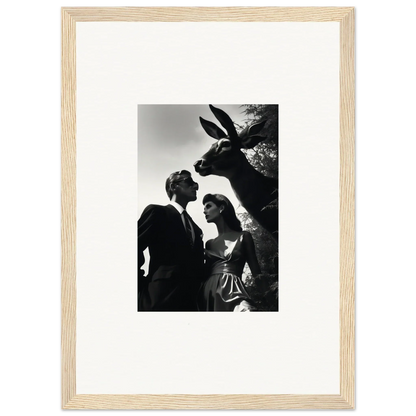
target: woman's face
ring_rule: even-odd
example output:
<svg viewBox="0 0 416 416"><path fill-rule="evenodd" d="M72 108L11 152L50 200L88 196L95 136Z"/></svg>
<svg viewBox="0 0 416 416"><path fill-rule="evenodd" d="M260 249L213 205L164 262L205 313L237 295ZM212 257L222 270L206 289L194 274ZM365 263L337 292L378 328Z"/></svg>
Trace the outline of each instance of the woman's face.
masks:
<svg viewBox="0 0 416 416"><path fill-rule="evenodd" d="M209 201L204 204L204 210L203 210L207 223L214 222L221 216L221 211L223 210L214 203L215 202Z"/></svg>

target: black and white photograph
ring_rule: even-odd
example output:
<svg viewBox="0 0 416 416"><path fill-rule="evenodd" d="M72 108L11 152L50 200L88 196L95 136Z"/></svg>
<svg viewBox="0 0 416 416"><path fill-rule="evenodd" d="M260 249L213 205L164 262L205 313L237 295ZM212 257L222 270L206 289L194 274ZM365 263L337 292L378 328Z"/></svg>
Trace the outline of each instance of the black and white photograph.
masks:
<svg viewBox="0 0 416 416"><path fill-rule="evenodd" d="M138 105L138 311L239 312L270 312L279 310L278 240L278 105L266 104L208 105Z"/></svg>

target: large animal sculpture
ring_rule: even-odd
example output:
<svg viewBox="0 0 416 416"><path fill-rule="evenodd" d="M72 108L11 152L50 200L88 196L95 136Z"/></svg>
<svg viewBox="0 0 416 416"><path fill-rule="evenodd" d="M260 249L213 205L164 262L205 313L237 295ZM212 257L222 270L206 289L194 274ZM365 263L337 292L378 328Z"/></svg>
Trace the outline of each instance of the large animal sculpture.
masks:
<svg viewBox="0 0 416 416"><path fill-rule="evenodd" d="M277 179L265 176L256 170L249 162L241 149L251 149L267 137L259 135L267 121L254 124L244 129L238 134L233 122L227 113L220 109L210 105L211 110L226 132L225 132L215 124L200 117L201 124L207 134L217 140L211 147L194 165L196 172L203 176L214 175L226 177L229 181L235 193L241 204L253 218L277 240L277 226L278 222L277 205Z"/></svg>

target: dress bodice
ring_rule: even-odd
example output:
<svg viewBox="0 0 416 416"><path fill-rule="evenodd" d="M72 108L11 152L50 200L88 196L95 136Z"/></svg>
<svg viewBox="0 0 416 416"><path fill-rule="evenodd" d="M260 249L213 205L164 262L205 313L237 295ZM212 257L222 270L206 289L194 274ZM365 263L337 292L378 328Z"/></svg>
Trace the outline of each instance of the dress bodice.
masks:
<svg viewBox="0 0 416 416"><path fill-rule="evenodd" d="M246 261L246 259L243 248L243 243L242 245L244 234L242 233L237 239L234 244L234 246L224 252L220 252L220 250L210 250L206 249L205 252L206 259L211 275L215 274L224 273L229 273L234 274L241 277Z"/></svg>

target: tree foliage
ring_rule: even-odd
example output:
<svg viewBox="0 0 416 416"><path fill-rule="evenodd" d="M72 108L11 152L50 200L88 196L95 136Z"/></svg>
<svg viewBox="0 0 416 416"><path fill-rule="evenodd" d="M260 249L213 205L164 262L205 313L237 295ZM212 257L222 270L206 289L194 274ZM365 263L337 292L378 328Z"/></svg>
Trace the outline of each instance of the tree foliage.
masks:
<svg viewBox="0 0 416 416"><path fill-rule="evenodd" d="M249 274L246 275L245 283L248 292L258 309L264 311L269 311L278 310L278 248L274 239L247 213L239 214L244 229L252 234L256 246L256 250L262 273L262 274L254 277ZM266 140L259 143L255 148L244 151L248 160L253 167L264 175L278 179L278 105L243 105L244 111L246 117L244 125L237 128L243 128L254 123L258 123L264 120L268 120L260 134L267 136ZM264 209L278 209L278 189L276 189L276 199Z"/></svg>
<svg viewBox="0 0 416 416"><path fill-rule="evenodd" d="M246 117L245 121L246 125L250 125L254 123L258 123L265 120L267 121L260 135L267 135L267 139L259 143L256 147L245 151L247 157L254 168L263 174L274 178L278 178L278 105L245 105L243 106Z"/></svg>

